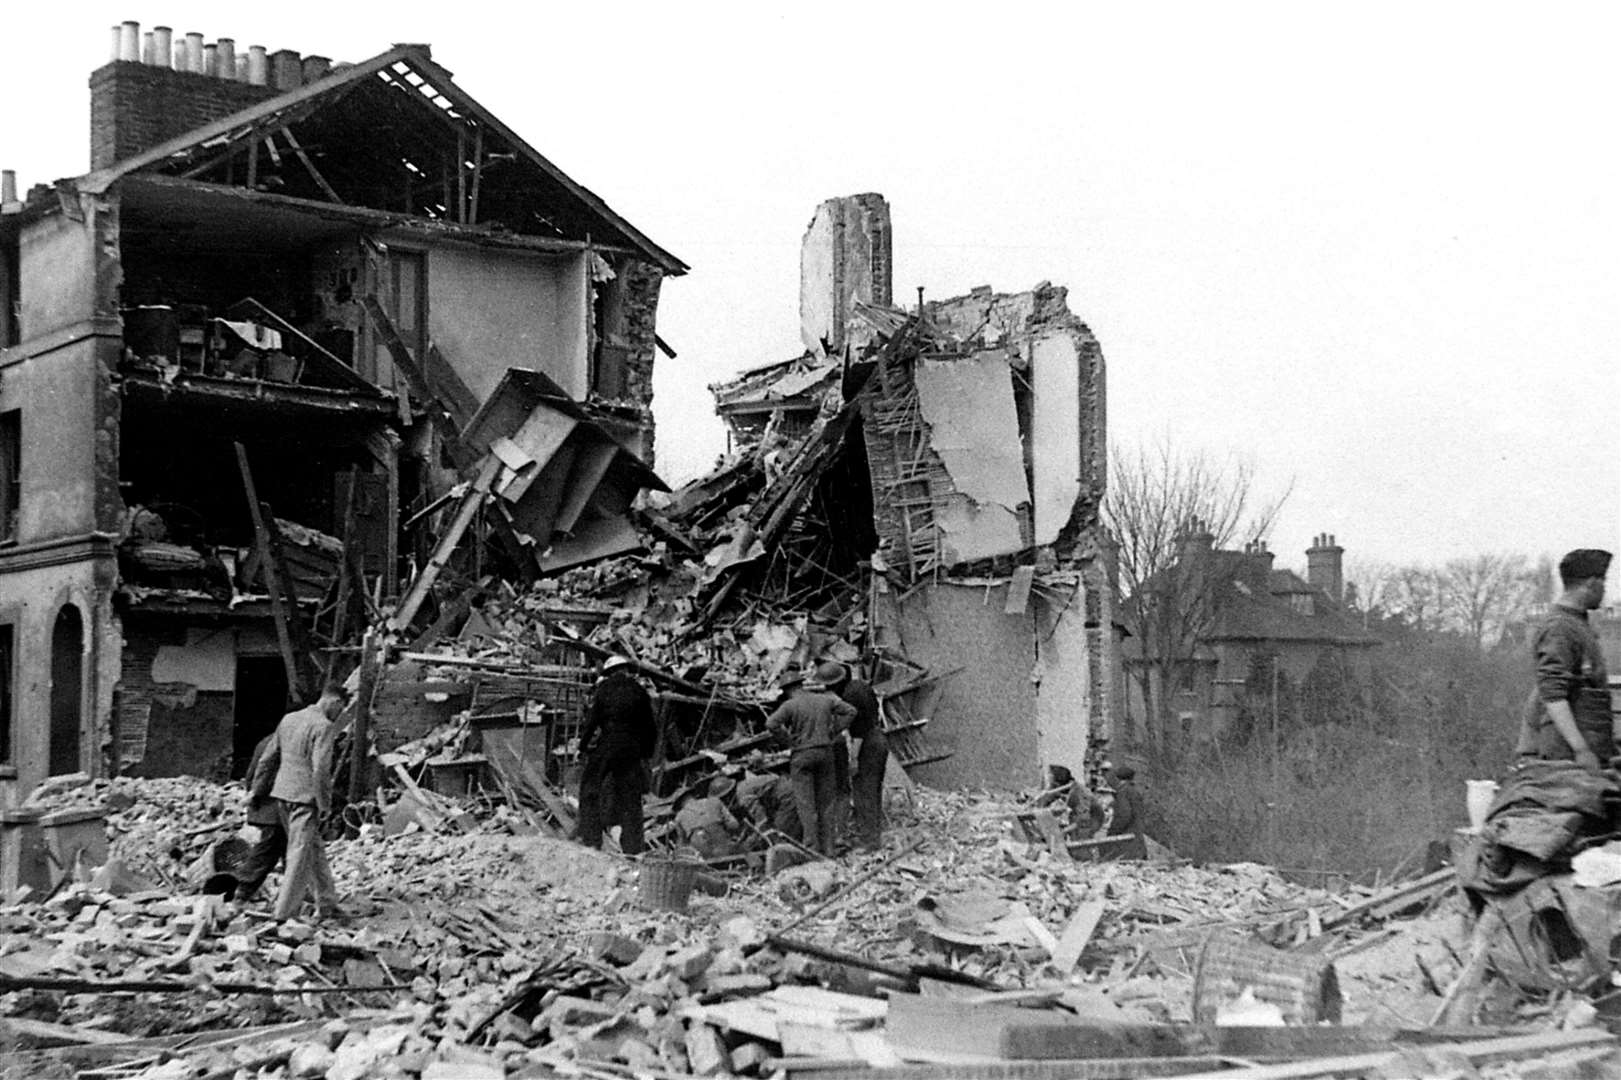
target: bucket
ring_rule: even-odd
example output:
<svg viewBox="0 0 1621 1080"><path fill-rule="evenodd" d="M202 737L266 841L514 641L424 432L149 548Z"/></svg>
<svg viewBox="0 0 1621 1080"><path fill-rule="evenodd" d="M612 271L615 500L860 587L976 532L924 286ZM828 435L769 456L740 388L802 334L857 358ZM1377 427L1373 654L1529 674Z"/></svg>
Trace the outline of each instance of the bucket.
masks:
<svg viewBox="0 0 1621 1080"><path fill-rule="evenodd" d="M1492 780L1466 780L1466 805L1471 828L1478 831L1484 827L1488 812L1498 792L1499 784Z"/></svg>
<svg viewBox="0 0 1621 1080"><path fill-rule="evenodd" d="M639 899L643 905L654 910L685 912L698 875L699 864L691 859L661 854L651 854L642 857L639 875Z"/></svg>

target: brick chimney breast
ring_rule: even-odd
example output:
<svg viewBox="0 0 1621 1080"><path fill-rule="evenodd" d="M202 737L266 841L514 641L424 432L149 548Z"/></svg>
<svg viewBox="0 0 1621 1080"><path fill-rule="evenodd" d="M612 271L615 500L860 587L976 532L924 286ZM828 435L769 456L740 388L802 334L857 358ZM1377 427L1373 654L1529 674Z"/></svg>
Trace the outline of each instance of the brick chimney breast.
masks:
<svg viewBox="0 0 1621 1080"><path fill-rule="evenodd" d="M281 93L274 86L255 86L237 81L131 61L112 61L91 74L91 171L103 169L152 147Z"/></svg>

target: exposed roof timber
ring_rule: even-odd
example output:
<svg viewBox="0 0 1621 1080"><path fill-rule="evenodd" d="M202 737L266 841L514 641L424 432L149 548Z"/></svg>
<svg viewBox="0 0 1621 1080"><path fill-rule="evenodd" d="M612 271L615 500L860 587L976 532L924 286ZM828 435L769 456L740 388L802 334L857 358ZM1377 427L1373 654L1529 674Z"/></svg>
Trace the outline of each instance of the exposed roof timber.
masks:
<svg viewBox="0 0 1621 1080"><path fill-rule="evenodd" d="M461 225L452 221L332 203L156 174L145 173L127 177L120 182L123 187L150 187L195 192L199 195L243 200L260 204L291 209L330 220L375 229L401 229L414 230L456 241L480 245L558 254L592 250L601 254L634 255L632 250L589 242L497 232L482 227Z"/></svg>
<svg viewBox="0 0 1621 1080"><path fill-rule="evenodd" d="M192 130L78 179L76 187L82 192L99 195L117 180L129 174L159 163L174 155L211 142L263 119L273 117L294 106L326 95L340 88L346 88L415 53L411 46L398 47L362 63L334 72L326 77Z"/></svg>
<svg viewBox="0 0 1621 1080"><path fill-rule="evenodd" d="M375 388L372 393L273 383L249 379L230 379L186 373L167 383L157 376L138 372L125 372L122 378L127 391L164 397L214 399L272 407L281 406L305 411L314 410L350 416L369 414L381 422L397 413L393 396Z"/></svg>
<svg viewBox="0 0 1621 1080"><path fill-rule="evenodd" d="M436 103L440 98L502 139L588 209L626 237L641 253L672 275L685 273L687 265L651 240L607 206L599 197L572 179L456 86L449 73L432 61L423 46L400 45L380 55L171 139L105 168L78 178L73 185L81 192L99 195L120 179L163 162L169 158L213 142L307 102L326 103L327 96L346 91L369 79L398 81L393 67L402 64L429 83L436 92L432 98L419 90L414 94L426 109L443 114L447 108Z"/></svg>

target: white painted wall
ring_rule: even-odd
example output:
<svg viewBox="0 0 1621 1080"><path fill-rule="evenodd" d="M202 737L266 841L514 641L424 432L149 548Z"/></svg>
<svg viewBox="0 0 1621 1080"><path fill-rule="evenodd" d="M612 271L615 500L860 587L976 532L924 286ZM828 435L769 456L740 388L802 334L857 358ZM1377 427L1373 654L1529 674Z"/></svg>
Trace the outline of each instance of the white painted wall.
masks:
<svg viewBox="0 0 1621 1080"><path fill-rule="evenodd" d="M1032 405L1031 435L1035 542L1039 545L1052 544L1070 517L1081 490L1081 359L1074 340L1069 334L1056 334L1037 339L1033 344L1031 361Z"/></svg>

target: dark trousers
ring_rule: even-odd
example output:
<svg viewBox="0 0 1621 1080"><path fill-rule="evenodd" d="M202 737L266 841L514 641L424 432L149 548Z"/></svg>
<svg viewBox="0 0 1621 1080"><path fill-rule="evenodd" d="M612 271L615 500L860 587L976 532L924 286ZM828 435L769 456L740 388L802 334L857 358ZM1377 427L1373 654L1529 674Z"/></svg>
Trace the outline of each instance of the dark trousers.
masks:
<svg viewBox="0 0 1621 1080"><path fill-rule="evenodd" d="M286 832L279 823L273 824L259 824L260 838L237 865L235 874L238 884L234 894L237 901L248 902L256 896L268 875L286 854L287 838Z"/></svg>
<svg viewBox="0 0 1621 1080"><path fill-rule="evenodd" d="M831 807L835 794L834 758L831 748L825 746L795 750L790 757L790 781L793 788L795 804L802 829L804 843L825 855L833 854L833 826Z"/></svg>
<svg viewBox="0 0 1621 1080"><path fill-rule="evenodd" d="M857 759L857 770L853 780L854 824L857 843L866 848L875 848L880 845L883 825L883 783L888 757L887 740L880 734L862 740Z"/></svg>
<svg viewBox="0 0 1621 1080"><path fill-rule="evenodd" d="M840 736L831 746L833 770L833 796L829 811L831 836L836 847L845 843L850 824L852 804L852 783L848 742Z"/></svg>
<svg viewBox="0 0 1621 1080"><path fill-rule="evenodd" d="M636 854L644 851L642 797L646 787L642 761L636 758L604 759L588 754L580 777L578 840L585 846L599 849L603 832L617 824L620 828L620 849L627 854Z"/></svg>

